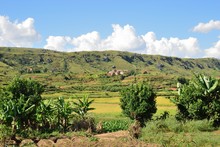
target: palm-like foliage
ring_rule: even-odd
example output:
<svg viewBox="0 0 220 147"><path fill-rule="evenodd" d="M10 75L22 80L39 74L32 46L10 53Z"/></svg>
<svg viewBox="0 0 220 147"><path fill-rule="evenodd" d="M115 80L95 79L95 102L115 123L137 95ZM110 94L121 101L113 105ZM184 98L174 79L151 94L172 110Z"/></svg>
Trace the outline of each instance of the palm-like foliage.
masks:
<svg viewBox="0 0 220 147"><path fill-rule="evenodd" d="M194 76L196 77L195 80L193 82L194 86L196 87L194 88L201 89L203 90L205 95L209 94L214 91L215 91L219 83L219 81L218 80L211 77L208 77L204 75L200 74Z"/></svg>
<svg viewBox="0 0 220 147"><path fill-rule="evenodd" d="M28 127L30 119L26 118L33 110L33 109L35 106L35 104L31 104L30 102L30 98L25 102L22 98L21 96L19 100L18 98L18 102L15 102L12 100L11 99L3 104L2 107L2 117L1 119L8 125L12 127L12 131L15 132L17 129L20 130L25 128Z"/></svg>
<svg viewBox="0 0 220 147"><path fill-rule="evenodd" d="M47 101L49 102L42 101L39 106L37 110L37 120L38 128L40 127L42 129L52 129L51 126L53 126L53 125L55 121L55 115L54 117L55 108L54 103L53 105L52 100Z"/></svg>
<svg viewBox="0 0 220 147"><path fill-rule="evenodd" d="M69 125L69 120L73 111L73 109L70 104L69 102L65 102L63 97L59 97L55 105L55 107L57 111L57 120L59 129L63 129L64 133L66 131Z"/></svg>
<svg viewBox="0 0 220 147"><path fill-rule="evenodd" d="M74 107L75 105L74 112L76 113L83 118L84 118L88 111L94 110L96 108L91 108L90 105L95 101L93 100L89 100L88 96L84 96L82 99L78 99L78 102L73 102Z"/></svg>

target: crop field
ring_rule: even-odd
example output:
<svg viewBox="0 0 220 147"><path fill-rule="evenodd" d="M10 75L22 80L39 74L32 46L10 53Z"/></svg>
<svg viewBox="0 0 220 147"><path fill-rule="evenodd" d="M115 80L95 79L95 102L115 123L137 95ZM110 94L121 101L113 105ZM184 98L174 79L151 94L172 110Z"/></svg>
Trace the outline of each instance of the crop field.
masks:
<svg viewBox="0 0 220 147"><path fill-rule="evenodd" d="M111 93L112 97L113 96L115 97L105 98L99 98L101 97L95 98L94 96L96 95L94 92L92 98L89 94L90 99L94 101L91 106L92 107L96 109L90 112L90 115L94 115L96 117L94 118L99 118L100 120L109 119L125 119L125 116L123 116L122 111L120 107L120 98L118 93ZM165 111L169 112L170 115L175 115L176 111L176 107L167 97L163 96L157 96L156 101L157 108L157 112L155 115L155 116L159 115ZM43 95L44 98L47 99L55 99L61 96L63 96L66 100L67 101L72 102L70 101L75 101L78 99L76 98L81 98L81 97L86 94L82 93L70 94L63 92L59 92L61 93L56 93ZM104 94L101 94L101 96L104 96Z"/></svg>
<svg viewBox="0 0 220 147"><path fill-rule="evenodd" d="M123 117L121 111L122 113L122 111L119 104L120 104L120 98L118 97L115 98L93 98L94 100L92 107L96 109L90 112L94 113L94 115L98 117L101 116L102 118L106 118L111 117L111 118L116 117ZM164 112L165 111L167 111L171 114L169 115L174 115L176 111L176 107L172 102L171 104L170 100L164 97L160 96L159 95L156 99L157 107L157 113L154 115L158 115Z"/></svg>
<svg viewBox="0 0 220 147"><path fill-rule="evenodd" d="M94 100L94 101L91 106L92 107L96 109L94 110L92 110L91 113L95 113L95 115L97 115L108 114L107 116L111 115L116 116L121 114L120 101L120 97L118 97L118 94L112 94L110 95L115 96L117 97L105 98L92 98L95 96L93 96L89 99ZM164 111L168 111L171 115L174 115L176 111L176 107L169 99L164 96L157 96L156 100L157 106L157 113L154 115L157 115L164 112ZM64 96L62 97L67 98L66 100L71 102L72 101L76 100L77 96L79 98L86 94L80 93L82 94L78 93L73 95L71 94L60 92L62 93L56 93L44 95L42 96L47 99L53 98L52 99L58 98L60 96ZM95 95L94 93L93 95ZM102 115L104 116L106 115Z"/></svg>

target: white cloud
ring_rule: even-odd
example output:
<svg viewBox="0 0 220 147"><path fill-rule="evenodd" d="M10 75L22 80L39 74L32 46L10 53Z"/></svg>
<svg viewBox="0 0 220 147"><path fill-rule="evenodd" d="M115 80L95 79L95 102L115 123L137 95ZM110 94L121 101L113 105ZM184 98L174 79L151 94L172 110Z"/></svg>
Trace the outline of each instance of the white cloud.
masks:
<svg viewBox="0 0 220 147"><path fill-rule="evenodd" d="M215 29L220 30L220 21L211 20L207 23L200 23L196 26L193 28L194 33L195 32L199 32L204 33L210 32L210 31Z"/></svg>
<svg viewBox="0 0 220 147"><path fill-rule="evenodd" d="M47 43L44 47L44 48L56 50L65 51L67 50L64 46L68 46L72 49L68 49L69 52L70 51L82 51L103 50L111 50L132 51L136 51L140 50L143 46L144 42L141 36L137 36L135 33L135 29L131 26L130 25L126 25L123 27L117 24L113 24L115 25L112 25L113 29L113 31L111 35L104 39L101 39L99 33L95 31L85 34L81 35L81 36L70 39L70 37L54 36L49 36L47 39ZM69 39L64 39L67 38Z"/></svg>
<svg viewBox="0 0 220 147"><path fill-rule="evenodd" d="M176 37L164 38L157 39L155 32L149 32L144 35L137 35L134 27L130 25L121 26L118 24L113 24L112 26L113 30L111 34L105 38L100 38L99 32L93 31L74 38L67 36L50 36L46 39L47 43L44 48L60 51L75 51L112 50L127 51L139 53L150 54L156 54L168 56L187 57L213 57L220 58L220 40L211 47L205 50L200 50L199 47L197 38L190 37L184 39L180 39ZM34 43L40 40L40 34L35 30L34 25L34 18L28 18L22 22L14 21L16 22L11 22L8 17L0 15L0 46L27 47L32 47ZM214 29L220 29L220 21L211 20L207 23L200 23L192 29L197 32L208 32Z"/></svg>
<svg viewBox="0 0 220 147"><path fill-rule="evenodd" d="M82 35L76 38L73 38L71 42L71 43L74 47L74 51L83 51L81 50L88 51L96 50L100 49L100 36L98 32L94 31L93 32Z"/></svg>
<svg viewBox="0 0 220 147"><path fill-rule="evenodd" d="M138 36L135 31L133 27L129 25L121 26L117 24L112 25L113 29L112 34L101 40L99 33L95 31L73 38L68 37L56 36L49 36L47 40L47 45L45 45L45 48L62 51L83 51L88 50L86 51L99 50L114 50L127 51L139 53L150 54L158 54L167 56L190 57L197 57L201 54L201 50L199 48L198 43L198 39L190 37L186 39L172 38L162 38L158 40L154 32L148 32L147 34Z"/></svg>
<svg viewBox="0 0 220 147"><path fill-rule="evenodd" d="M40 39L40 34L35 30L34 25L34 19L32 18L28 18L22 22L20 23L15 22L11 22L8 17L4 16L0 16L0 46L4 46L23 47L32 47L33 43L39 41Z"/></svg>
<svg viewBox="0 0 220 147"><path fill-rule="evenodd" d="M102 49L114 50L129 51L139 51L142 46L144 42L142 38L141 37L136 35L135 30L132 26L128 25L126 25L123 27L117 24L114 24L112 25L113 29L113 33L104 40L103 39L102 45Z"/></svg>
<svg viewBox="0 0 220 147"><path fill-rule="evenodd" d="M68 49L67 47L70 42L71 42L71 38L66 36L50 36L46 39L47 43L44 47L44 48L58 51L67 51Z"/></svg>
<svg viewBox="0 0 220 147"><path fill-rule="evenodd" d="M220 39L214 46L205 50L205 56L207 57L211 57L220 58Z"/></svg>
<svg viewBox="0 0 220 147"><path fill-rule="evenodd" d="M148 32L146 35L142 36L146 44L146 53L149 54L156 54L168 56L187 57L198 57L201 51L199 49L198 44L198 40L195 38L189 37L191 38L186 39L172 38L166 39L168 38L162 38L159 40L156 39L156 37L155 33L151 32Z"/></svg>

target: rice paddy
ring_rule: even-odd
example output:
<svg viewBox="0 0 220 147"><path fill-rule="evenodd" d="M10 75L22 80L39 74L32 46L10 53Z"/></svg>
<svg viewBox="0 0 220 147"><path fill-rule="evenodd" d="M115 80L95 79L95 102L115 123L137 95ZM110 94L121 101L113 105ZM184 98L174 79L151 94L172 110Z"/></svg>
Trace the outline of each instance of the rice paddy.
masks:
<svg viewBox="0 0 220 147"><path fill-rule="evenodd" d="M118 98L93 98L94 100L92 107L96 109L91 112L98 114L113 114L117 115L121 114L121 109L119 104L120 102L120 98L116 97ZM176 110L176 106L168 99L160 96L156 98L157 108L157 114L159 114L163 112L163 111L167 111L171 114L175 114Z"/></svg>

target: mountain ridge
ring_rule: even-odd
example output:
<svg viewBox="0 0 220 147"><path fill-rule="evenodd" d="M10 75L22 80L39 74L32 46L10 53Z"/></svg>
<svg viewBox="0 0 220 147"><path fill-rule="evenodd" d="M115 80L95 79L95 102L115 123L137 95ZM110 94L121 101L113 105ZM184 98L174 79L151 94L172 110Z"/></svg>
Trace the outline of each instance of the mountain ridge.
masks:
<svg viewBox="0 0 220 147"><path fill-rule="evenodd" d="M117 69L133 71L137 74L142 74L147 73L152 76L161 75L173 75L176 77L190 77L194 73L202 73L216 77L219 77L220 65L220 60L213 58L198 58L200 59L171 57L158 55L149 55L118 51L93 51L71 52L61 52L43 49L23 48L4 47L0 47L0 70L1 72L0 77L1 81L5 81L4 78L9 79L16 75L35 74L59 73L86 74L105 74L109 71L111 71L113 66Z"/></svg>

